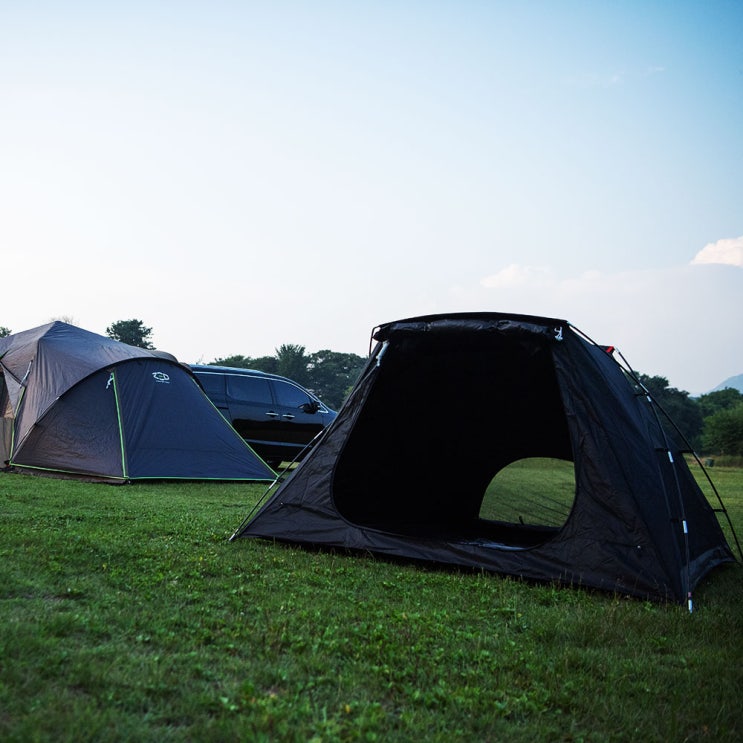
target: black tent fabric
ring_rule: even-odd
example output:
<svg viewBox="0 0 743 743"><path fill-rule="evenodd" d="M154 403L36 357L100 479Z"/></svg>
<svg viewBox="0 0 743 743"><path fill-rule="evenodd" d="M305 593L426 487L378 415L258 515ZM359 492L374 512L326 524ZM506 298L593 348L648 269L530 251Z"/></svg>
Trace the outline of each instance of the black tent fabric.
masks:
<svg viewBox="0 0 743 743"><path fill-rule="evenodd" d="M46 325L0 339L0 411L3 421L0 453L5 467L18 471L117 482L145 479L167 479L273 481L276 475L240 437L207 398L191 371L170 355L130 346L57 320Z"/></svg>
<svg viewBox="0 0 743 743"><path fill-rule="evenodd" d="M615 357L560 319L490 313L471 313L413 318L381 325L372 336L377 342L365 369L334 423L298 469L238 529L232 537L263 537L303 544L366 550L384 555L477 568L531 579L592 587L655 600L687 601L695 584L713 567L735 559L711 507L680 453L666 434L652 400L637 387ZM558 524L533 519L486 517L481 514L485 495L498 474L512 463L533 458L567 461L576 481L564 516ZM526 504L529 494L525 489L516 498Z"/></svg>

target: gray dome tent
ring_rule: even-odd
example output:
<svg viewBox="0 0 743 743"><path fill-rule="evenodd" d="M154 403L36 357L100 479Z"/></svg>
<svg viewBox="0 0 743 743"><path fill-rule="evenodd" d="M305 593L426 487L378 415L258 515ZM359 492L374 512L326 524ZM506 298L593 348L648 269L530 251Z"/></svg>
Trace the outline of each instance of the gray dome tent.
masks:
<svg viewBox="0 0 743 743"><path fill-rule="evenodd" d="M57 320L49 324L0 339L0 454L5 467L19 471L113 482L143 479L174 479L270 481L276 477L270 468L254 453L211 404L191 372L173 356L124 344Z"/></svg>
<svg viewBox="0 0 743 743"><path fill-rule="evenodd" d="M696 483L682 455L661 424L653 402L633 382L607 349L596 345L563 320L515 315L479 313L420 317L384 324L372 335L377 344L362 375L334 423L305 460L238 529L232 537L262 537L298 543L365 550L391 556L477 568L527 578L593 587L656 600L686 601L700 578L715 566L735 560L711 506ZM549 458L567 463L575 479L558 519L535 515L528 486L501 498L497 478L510 464L529 458Z"/></svg>

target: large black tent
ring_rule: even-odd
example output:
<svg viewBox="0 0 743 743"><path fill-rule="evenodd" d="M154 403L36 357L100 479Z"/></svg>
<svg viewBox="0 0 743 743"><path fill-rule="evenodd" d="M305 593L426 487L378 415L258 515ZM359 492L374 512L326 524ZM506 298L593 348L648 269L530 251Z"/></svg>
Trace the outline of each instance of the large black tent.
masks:
<svg viewBox="0 0 743 743"><path fill-rule="evenodd" d="M251 450L208 400L191 371L172 356L124 344L63 322L58 321L0 339L0 455L5 466L18 471L117 482L141 479L201 479L269 481L276 477L270 468Z"/></svg>
<svg viewBox="0 0 743 743"><path fill-rule="evenodd" d="M373 335L376 344L365 369L333 425L302 464L233 535L371 551L379 554L476 568L533 579L593 587L656 600L686 601L700 578L717 565L735 560L711 505L699 487L650 397L605 347L598 346L564 320L492 313L471 313L413 318L381 325ZM572 474L568 497L555 515L535 504L531 485L522 485L501 497L498 479L511 465L535 458L565 464Z"/></svg>

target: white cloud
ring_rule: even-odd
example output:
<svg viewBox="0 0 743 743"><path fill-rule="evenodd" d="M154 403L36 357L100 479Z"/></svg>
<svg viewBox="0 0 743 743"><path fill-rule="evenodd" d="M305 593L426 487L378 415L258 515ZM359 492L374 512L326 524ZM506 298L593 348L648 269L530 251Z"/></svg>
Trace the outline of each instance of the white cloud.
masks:
<svg viewBox="0 0 743 743"><path fill-rule="evenodd" d="M743 236L736 238L721 239L713 243L709 243L700 251L699 251L691 262L693 264L722 264L743 267Z"/></svg>

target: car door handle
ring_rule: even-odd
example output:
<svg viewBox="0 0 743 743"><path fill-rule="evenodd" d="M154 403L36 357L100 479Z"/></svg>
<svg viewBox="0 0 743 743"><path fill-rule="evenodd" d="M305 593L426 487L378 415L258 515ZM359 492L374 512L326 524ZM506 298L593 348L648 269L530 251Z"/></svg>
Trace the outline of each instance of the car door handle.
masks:
<svg viewBox="0 0 743 743"><path fill-rule="evenodd" d="M282 417L286 419L287 419L291 420L295 418L295 415L291 414L284 414Z"/></svg>
<svg viewBox="0 0 743 743"><path fill-rule="evenodd" d="M267 412L266 411L266 415L270 417L276 418L279 414L275 412L271 411Z"/></svg>

